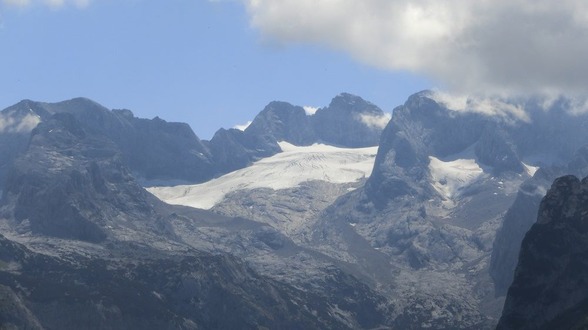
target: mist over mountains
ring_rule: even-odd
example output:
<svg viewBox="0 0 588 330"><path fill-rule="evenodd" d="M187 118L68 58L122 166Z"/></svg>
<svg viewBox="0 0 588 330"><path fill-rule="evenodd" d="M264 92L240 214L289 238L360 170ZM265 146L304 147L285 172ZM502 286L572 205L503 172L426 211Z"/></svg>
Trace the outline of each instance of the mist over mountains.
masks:
<svg viewBox="0 0 588 330"><path fill-rule="evenodd" d="M22 101L0 113L0 262L0 289L6 298L0 306L0 322L13 326L33 328L297 328L490 329L498 324L509 285L523 275L514 274L523 237L535 222L539 206L553 180L564 174L588 175L588 114L576 112L571 101L561 98L549 104L536 100L490 102L472 99L458 107L439 92L423 91L411 96L389 116L372 103L344 92L310 116L302 107L279 101L269 103L245 130L220 129L210 141L200 140L187 124L136 118L130 110L109 110L83 97L58 103ZM504 312L514 309L510 291Z"/></svg>

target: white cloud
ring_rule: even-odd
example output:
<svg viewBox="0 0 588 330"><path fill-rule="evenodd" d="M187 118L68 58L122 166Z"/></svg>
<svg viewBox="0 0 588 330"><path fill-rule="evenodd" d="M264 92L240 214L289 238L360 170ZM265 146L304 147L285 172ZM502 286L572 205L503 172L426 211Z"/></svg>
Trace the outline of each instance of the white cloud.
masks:
<svg viewBox="0 0 588 330"><path fill-rule="evenodd" d="M72 5L79 8L83 8L88 6L92 0L1 0L1 3L8 6L21 7L25 7L33 5L42 5L47 6L51 8L58 8L66 6Z"/></svg>
<svg viewBox="0 0 588 330"><path fill-rule="evenodd" d="M306 115L310 116L314 115L319 108L317 107L308 106L304 106L303 108L305 111Z"/></svg>
<svg viewBox="0 0 588 330"><path fill-rule="evenodd" d="M253 121L248 121L247 123L240 125L235 125L233 128L243 131L249 127L252 122Z"/></svg>
<svg viewBox="0 0 588 330"><path fill-rule="evenodd" d="M568 99L568 100L570 104L570 113L576 115L584 115L588 113L588 99L584 98L572 98Z"/></svg>
<svg viewBox="0 0 588 330"><path fill-rule="evenodd" d="M0 133L27 133L32 131L41 121L39 116L32 114L28 114L19 121L13 117L9 115L0 114Z"/></svg>
<svg viewBox="0 0 588 330"><path fill-rule="evenodd" d="M440 91L433 91L429 96L438 103L443 105L451 110L459 111L467 109L468 100L468 96L462 95L452 94Z"/></svg>
<svg viewBox="0 0 588 330"><path fill-rule="evenodd" d="M366 125L367 126L373 128L384 129L390 120L391 118L391 114L385 113L385 114L381 116L365 114L361 114L360 117L360 121Z"/></svg>
<svg viewBox="0 0 588 330"><path fill-rule="evenodd" d="M588 2L582 0L384 0L244 0L247 6L252 26L260 30L266 38L286 43L310 43L322 45L346 52L362 62L392 70L406 70L427 76L439 82L442 87L465 93L501 94L550 92L583 93L588 83L588 25Z"/></svg>
<svg viewBox="0 0 588 330"><path fill-rule="evenodd" d="M483 115L500 117L507 120L514 119L529 122L530 120L528 113L525 111L524 106L516 104L511 101L504 101L497 98L473 97L451 94L439 91L433 91L428 95L435 101L453 111L466 111L484 114Z"/></svg>

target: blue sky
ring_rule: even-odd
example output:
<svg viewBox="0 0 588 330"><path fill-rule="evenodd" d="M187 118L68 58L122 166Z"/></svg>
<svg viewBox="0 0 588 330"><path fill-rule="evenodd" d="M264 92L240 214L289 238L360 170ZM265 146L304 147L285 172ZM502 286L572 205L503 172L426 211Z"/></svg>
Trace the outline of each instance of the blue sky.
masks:
<svg viewBox="0 0 588 330"><path fill-rule="evenodd" d="M340 91L357 94L390 112L411 94L424 89L435 88L448 95L448 99L474 97L515 99L540 96L554 99L562 95L575 98L588 112L588 2L581 0L503 0L481 1L459 0L88 0L0 0L0 107L6 107L25 98L42 101L58 101L80 96L88 97L110 108L129 108L138 116L188 122L201 138L209 139L220 126L227 128L250 121L271 100L280 100L303 106L325 107Z"/></svg>
<svg viewBox="0 0 588 330"><path fill-rule="evenodd" d="M281 100L304 106L326 106L334 96L341 92L350 92L361 96L390 112L412 93L431 86L425 78L399 70L383 70L353 59L348 53L331 49L327 46L305 42L282 43L265 37L259 30L251 26L246 6L239 1L218 1L192 0L162 1L105 0L93 2L82 8L74 5L50 6L40 4L0 5L0 40L2 55L0 63L0 107L4 108L23 99L52 102L80 96L88 97L110 108L129 108L136 116L150 118L158 116L169 121L188 122L199 137L209 139L219 127L227 128L250 121L271 100Z"/></svg>

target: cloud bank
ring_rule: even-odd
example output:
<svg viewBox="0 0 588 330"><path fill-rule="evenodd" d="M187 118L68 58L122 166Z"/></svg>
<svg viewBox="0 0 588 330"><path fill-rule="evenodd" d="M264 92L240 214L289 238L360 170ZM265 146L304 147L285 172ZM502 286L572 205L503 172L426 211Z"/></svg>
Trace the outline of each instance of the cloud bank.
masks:
<svg viewBox="0 0 588 330"><path fill-rule="evenodd" d="M19 7L27 7L35 5L42 5L47 6L53 8L58 8L70 5L81 8L87 7L90 4L91 0L1 0L1 4L8 6Z"/></svg>
<svg viewBox="0 0 588 330"><path fill-rule="evenodd" d="M308 106L304 106L303 108L306 114L306 115L311 116L315 114L318 110L319 109L318 107Z"/></svg>
<svg viewBox="0 0 588 330"><path fill-rule="evenodd" d="M583 93L588 83L588 24L588 2L583 0L384 0L245 0L252 26L260 30L265 38L284 43L313 43L346 52L358 60L377 67L393 70L404 70L424 75L437 81L444 88L459 92L493 94L534 93Z"/></svg>
<svg viewBox="0 0 588 330"><path fill-rule="evenodd" d="M391 119L391 114L385 113L385 114L381 116L365 114L361 114L359 118L362 123L371 128L384 129L388 123Z"/></svg>
<svg viewBox="0 0 588 330"><path fill-rule="evenodd" d="M246 129L251 125L252 121L248 121L247 123L239 125L236 125L232 128L237 129L241 131L245 131L245 129Z"/></svg>
<svg viewBox="0 0 588 330"><path fill-rule="evenodd" d="M529 122L530 120L529 116L522 105L507 101L502 100L498 98L483 98L469 97L461 95L450 94L439 91L431 91L428 96L437 102L454 111L463 111L479 113L488 116L499 117L511 121L522 121Z"/></svg>
<svg viewBox="0 0 588 330"><path fill-rule="evenodd" d="M10 115L0 114L0 133L28 133L32 131L41 121L38 115L28 114L21 119L16 119Z"/></svg>

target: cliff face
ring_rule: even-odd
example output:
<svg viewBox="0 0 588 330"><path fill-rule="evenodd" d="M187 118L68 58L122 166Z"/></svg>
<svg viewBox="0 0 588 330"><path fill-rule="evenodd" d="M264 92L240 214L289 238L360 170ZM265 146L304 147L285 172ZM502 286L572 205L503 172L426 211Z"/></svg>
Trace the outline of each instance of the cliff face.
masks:
<svg viewBox="0 0 588 330"><path fill-rule="evenodd" d="M170 231L166 233L164 221L157 216L150 205L156 200L135 182L128 169L123 164L120 150L111 140L91 132L72 115L65 113L59 113L40 124L33 130L27 150L17 159L7 179L2 201L4 212L9 219L13 217L18 231L91 242L100 242L105 240L112 229L125 226L148 227L164 236L173 235Z"/></svg>
<svg viewBox="0 0 588 330"><path fill-rule="evenodd" d="M157 117L151 120L136 118L130 110L115 110L111 111L92 101L84 98L77 98L71 100L55 103L47 103L24 100L0 112L0 119L12 123L0 132L0 152L3 156L0 160L0 187L2 185L12 161L26 150L30 134L37 124L49 120L54 114L70 114L89 133L103 136L115 144L121 154L121 160L139 178L167 180L172 179L199 182L210 179L214 173L211 156L208 150L186 123L169 123Z"/></svg>
<svg viewBox="0 0 588 330"><path fill-rule="evenodd" d="M531 228L523 240L513 282L509 289L501 318L497 329L556 329L585 328L588 324L588 283L586 279L588 275L588 179L580 180L574 176L565 176L557 179L541 202L536 223Z"/></svg>
<svg viewBox="0 0 588 330"><path fill-rule="evenodd" d="M319 109L314 116L310 117L314 131L319 141L325 143L333 145L349 147L363 147L374 146L378 144L381 132L388 122L388 119L381 109L371 103L364 100L360 97L346 93L342 93L333 99L328 107Z"/></svg>
<svg viewBox="0 0 588 330"><path fill-rule="evenodd" d="M521 244L525 235L536 221L540 202L555 179L566 174L571 174L581 177L588 175L588 147L581 147L567 166L546 166L539 169L534 176L522 184L514 202L505 214L502 226L498 231L493 246L490 268L490 274L494 280L497 295L506 295L508 288L512 282L519 255Z"/></svg>

